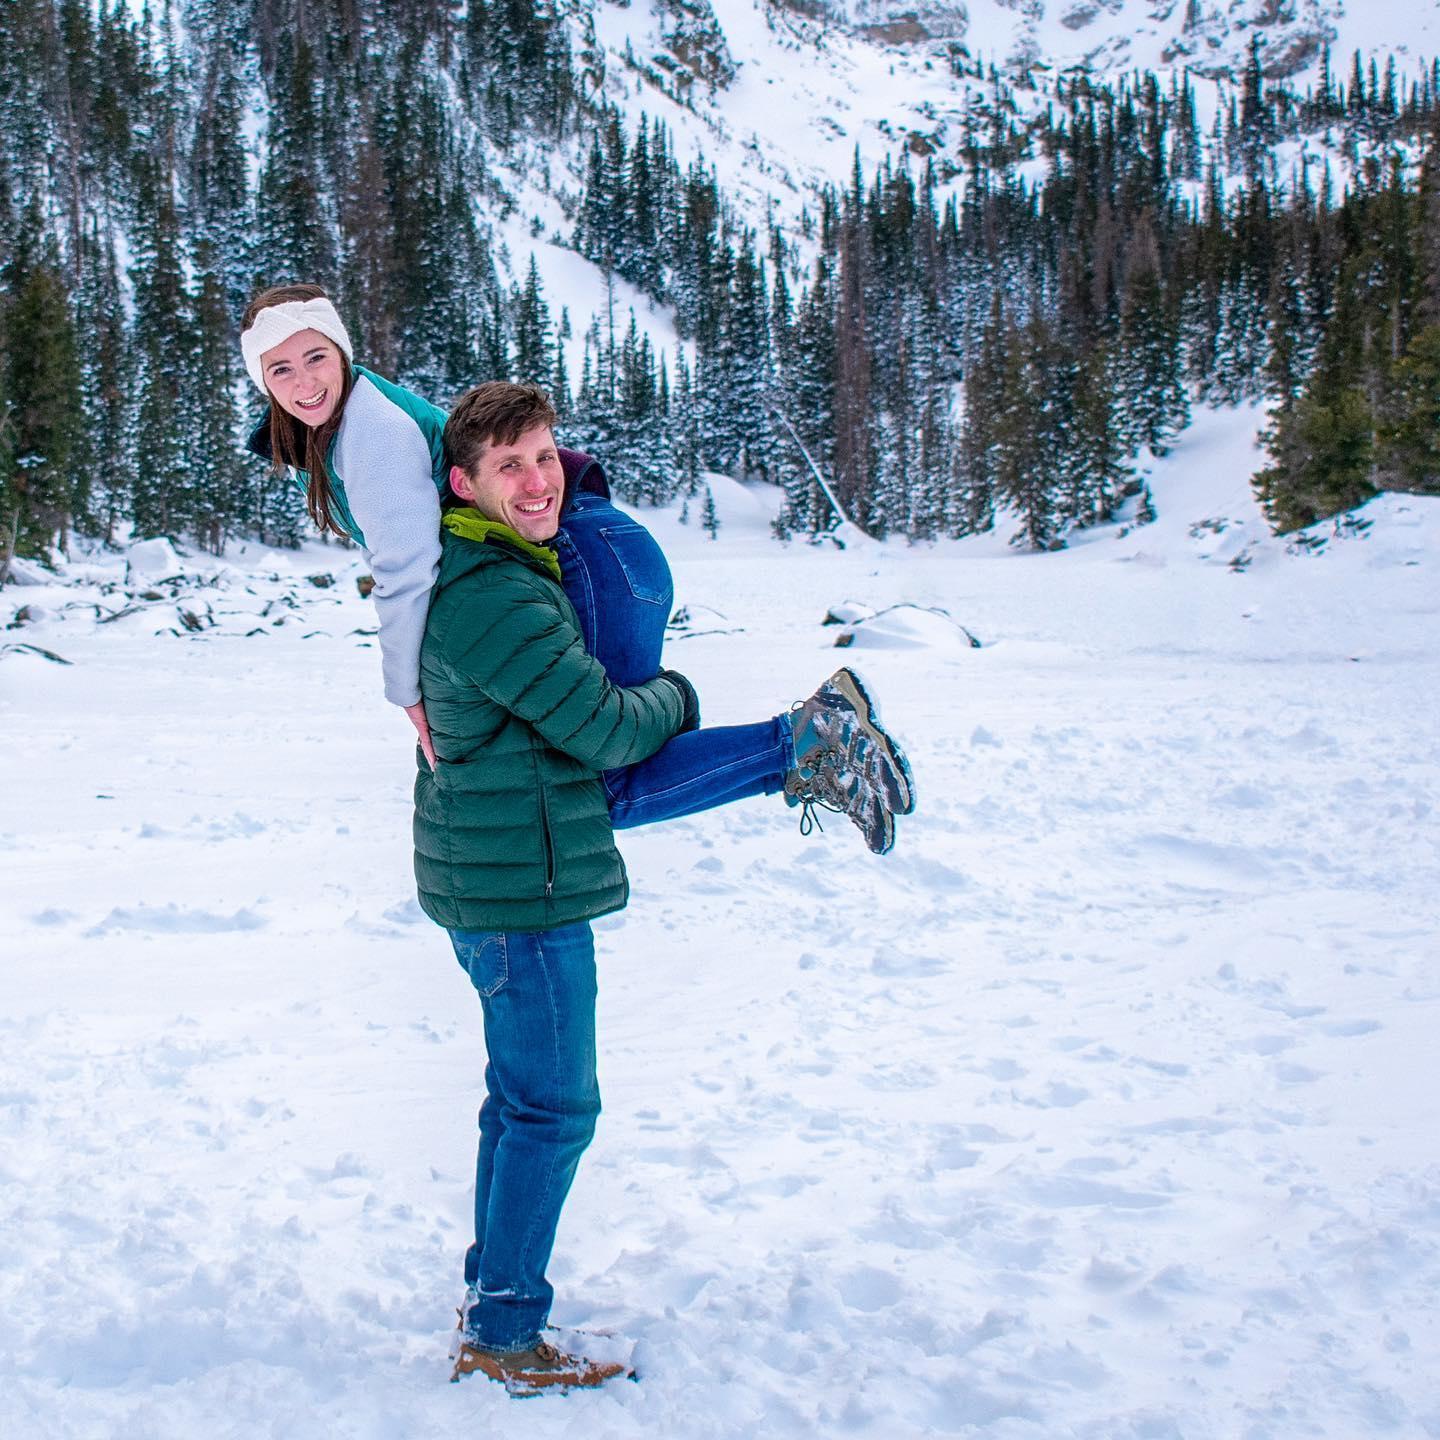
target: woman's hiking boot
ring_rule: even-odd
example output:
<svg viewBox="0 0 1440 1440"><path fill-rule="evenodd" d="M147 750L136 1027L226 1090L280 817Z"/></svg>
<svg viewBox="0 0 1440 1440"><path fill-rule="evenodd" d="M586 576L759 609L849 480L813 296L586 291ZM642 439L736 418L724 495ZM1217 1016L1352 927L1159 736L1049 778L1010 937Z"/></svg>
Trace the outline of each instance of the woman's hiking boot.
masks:
<svg viewBox="0 0 1440 1440"><path fill-rule="evenodd" d="M914 781L903 751L879 722L878 711L859 676L843 666L807 699L796 704L789 712L797 766L786 777L784 791L787 805L802 807L801 833L807 835L817 823L816 808L846 814L861 831L871 852L885 854L894 844L894 816L914 811Z"/></svg>

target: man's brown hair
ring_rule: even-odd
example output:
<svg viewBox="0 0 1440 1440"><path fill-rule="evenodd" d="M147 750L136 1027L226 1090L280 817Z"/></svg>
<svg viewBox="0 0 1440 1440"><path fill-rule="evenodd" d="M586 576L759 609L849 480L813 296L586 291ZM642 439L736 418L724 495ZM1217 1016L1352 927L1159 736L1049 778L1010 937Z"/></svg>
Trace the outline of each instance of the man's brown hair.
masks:
<svg viewBox="0 0 1440 1440"><path fill-rule="evenodd" d="M510 445L532 429L555 426L557 415L546 393L537 385L492 381L471 388L457 400L444 426L443 439L447 461L469 475L473 474L484 452L493 445Z"/></svg>

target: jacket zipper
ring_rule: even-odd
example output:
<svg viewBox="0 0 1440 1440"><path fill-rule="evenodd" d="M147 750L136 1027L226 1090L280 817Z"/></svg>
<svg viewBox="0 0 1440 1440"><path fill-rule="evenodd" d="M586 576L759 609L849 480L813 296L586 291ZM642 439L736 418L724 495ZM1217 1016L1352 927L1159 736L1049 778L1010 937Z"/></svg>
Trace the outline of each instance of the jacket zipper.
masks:
<svg viewBox="0 0 1440 1440"><path fill-rule="evenodd" d="M548 801L545 788L542 782L539 789L541 826L545 858L545 887L544 892L546 899L551 898L555 879L555 855L548 811Z"/></svg>

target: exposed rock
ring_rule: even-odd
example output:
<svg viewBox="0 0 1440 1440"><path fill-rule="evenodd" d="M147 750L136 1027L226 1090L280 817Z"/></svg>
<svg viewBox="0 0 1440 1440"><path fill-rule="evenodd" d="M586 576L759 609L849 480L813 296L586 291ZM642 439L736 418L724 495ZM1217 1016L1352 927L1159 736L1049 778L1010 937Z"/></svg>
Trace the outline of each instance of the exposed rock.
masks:
<svg viewBox="0 0 1440 1440"><path fill-rule="evenodd" d="M1101 7L1097 0L1076 0L1060 17L1060 23L1068 29L1077 31L1091 24L1100 13Z"/></svg>
<svg viewBox="0 0 1440 1440"><path fill-rule="evenodd" d="M698 80L713 89L724 89L734 80L736 69L722 30L708 0L654 0L661 19L661 39L682 73L671 72L683 87Z"/></svg>
<svg viewBox="0 0 1440 1440"><path fill-rule="evenodd" d="M1264 53L1263 72L1266 78L1283 80L1305 69L1316 59L1327 37L1310 31L1304 31L1293 35L1280 44L1268 48Z"/></svg>
<svg viewBox="0 0 1440 1440"><path fill-rule="evenodd" d="M894 45L917 44L936 39L962 39L969 29L970 19L966 4L933 0L929 3L906 3L902 0L861 0L850 7L855 20L857 33L877 43Z"/></svg>
<svg viewBox="0 0 1440 1440"><path fill-rule="evenodd" d="M883 23L858 27L858 33L864 37L879 44L892 45L917 44L933 38L929 30L916 17L910 16Z"/></svg>

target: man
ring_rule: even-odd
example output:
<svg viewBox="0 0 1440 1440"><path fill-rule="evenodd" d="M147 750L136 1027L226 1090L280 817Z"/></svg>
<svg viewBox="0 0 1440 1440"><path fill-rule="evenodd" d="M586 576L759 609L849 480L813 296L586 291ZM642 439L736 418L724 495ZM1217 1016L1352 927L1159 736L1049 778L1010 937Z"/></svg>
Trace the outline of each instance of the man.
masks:
<svg viewBox="0 0 1440 1440"><path fill-rule="evenodd" d="M622 1365L563 1352L542 1338L554 1292L544 1276L563 1204L599 1112L594 1033L596 978L590 920L625 906L629 887L615 843L601 772L643 760L699 720L690 683L670 670L630 687L615 686L584 647L579 619L563 588L553 541L567 497L551 405L537 388L498 382L476 387L458 400L443 433L457 507L446 511L441 562L421 655L421 686L439 763L418 768L415 797L416 872L422 908L451 934L454 951L481 997L488 1059L476 1179L476 1238L466 1255L466 1292L454 1379L477 1370L521 1393L548 1386L596 1385L625 1371ZM913 806L908 770L849 671L842 671L787 717L779 717L772 789L816 803L887 812ZM795 765L797 743L808 763Z"/></svg>

